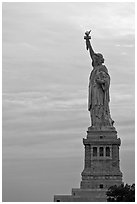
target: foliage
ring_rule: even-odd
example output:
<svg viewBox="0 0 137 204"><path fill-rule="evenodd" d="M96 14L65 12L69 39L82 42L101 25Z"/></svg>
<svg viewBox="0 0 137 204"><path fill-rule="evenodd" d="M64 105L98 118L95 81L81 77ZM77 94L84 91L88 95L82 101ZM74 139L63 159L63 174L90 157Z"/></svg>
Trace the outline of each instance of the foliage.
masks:
<svg viewBox="0 0 137 204"><path fill-rule="evenodd" d="M121 186L117 186L115 185L110 187L107 192L106 194L107 196L107 201L110 202L135 202L135 184L130 185L126 184L124 187L124 184L119 185Z"/></svg>

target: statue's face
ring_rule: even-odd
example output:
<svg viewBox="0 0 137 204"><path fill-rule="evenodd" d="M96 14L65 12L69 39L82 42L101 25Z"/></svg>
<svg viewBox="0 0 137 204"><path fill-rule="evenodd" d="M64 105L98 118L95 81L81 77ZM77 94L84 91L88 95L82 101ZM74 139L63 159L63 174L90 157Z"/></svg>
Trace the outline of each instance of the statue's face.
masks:
<svg viewBox="0 0 137 204"><path fill-rule="evenodd" d="M103 62L104 64L104 59L105 58L101 57L98 59L98 63L101 65Z"/></svg>
<svg viewBox="0 0 137 204"><path fill-rule="evenodd" d="M104 58L102 58L102 63L104 63Z"/></svg>
<svg viewBox="0 0 137 204"><path fill-rule="evenodd" d="M97 52L98 59L97 59L99 64L100 64L104 63L104 59L102 54L98 53Z"/></svg>
<svg viewBox="0 0 137 204"><path fill-rule="evenodd" d="M104 63L104 59L102 54L98 53L94 55L96 56L94 59L93 67L94 66L98 66L103 64Z"/></svg>

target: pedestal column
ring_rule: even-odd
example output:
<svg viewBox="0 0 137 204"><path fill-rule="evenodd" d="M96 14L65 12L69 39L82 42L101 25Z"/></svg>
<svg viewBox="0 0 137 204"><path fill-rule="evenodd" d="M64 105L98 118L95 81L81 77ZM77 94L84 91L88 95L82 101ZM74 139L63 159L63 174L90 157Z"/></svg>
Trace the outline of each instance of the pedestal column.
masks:
<svg viewBox="0 0 137 204"><path fill-rule="evenodd" d="M91 146L88 144L86 144L85 147L85 168L91 168Z"/></svg>

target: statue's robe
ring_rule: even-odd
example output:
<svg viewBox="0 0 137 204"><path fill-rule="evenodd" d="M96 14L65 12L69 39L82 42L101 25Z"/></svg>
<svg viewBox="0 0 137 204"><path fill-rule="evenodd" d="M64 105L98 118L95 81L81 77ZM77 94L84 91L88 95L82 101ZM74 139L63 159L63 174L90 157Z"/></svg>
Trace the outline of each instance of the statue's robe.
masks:
<svg viewBox="0 0 137 204"><path fill-rule="evenodd" d="M100 66L95 66L90 75L89 82L89 89L88 106L88 110L90 111L92 126L100 126L98 127L105 126L112 126L113 121L112 120L110 115L109 106L109 94L110 78L107 68L103 65L98 65ZM102 82L104 83L99 83L97 79L104 81Z"/></svg>

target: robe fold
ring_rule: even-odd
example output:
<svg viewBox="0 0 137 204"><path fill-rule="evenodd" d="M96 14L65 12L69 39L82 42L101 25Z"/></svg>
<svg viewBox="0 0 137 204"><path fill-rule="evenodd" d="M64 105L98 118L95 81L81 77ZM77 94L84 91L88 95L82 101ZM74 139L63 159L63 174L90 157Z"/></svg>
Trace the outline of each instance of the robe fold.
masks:
<svg viewBox="0 0 137 204"><path fill-rule="evenodd" d="M110 100L109 95L110 77L107 69L104 65L95 66L90 75L89 82L89 87L88 106L88 110L90 111L92 126L112 126L112 122L113 122L110 115L109 106L109 102Z"/></svg>

